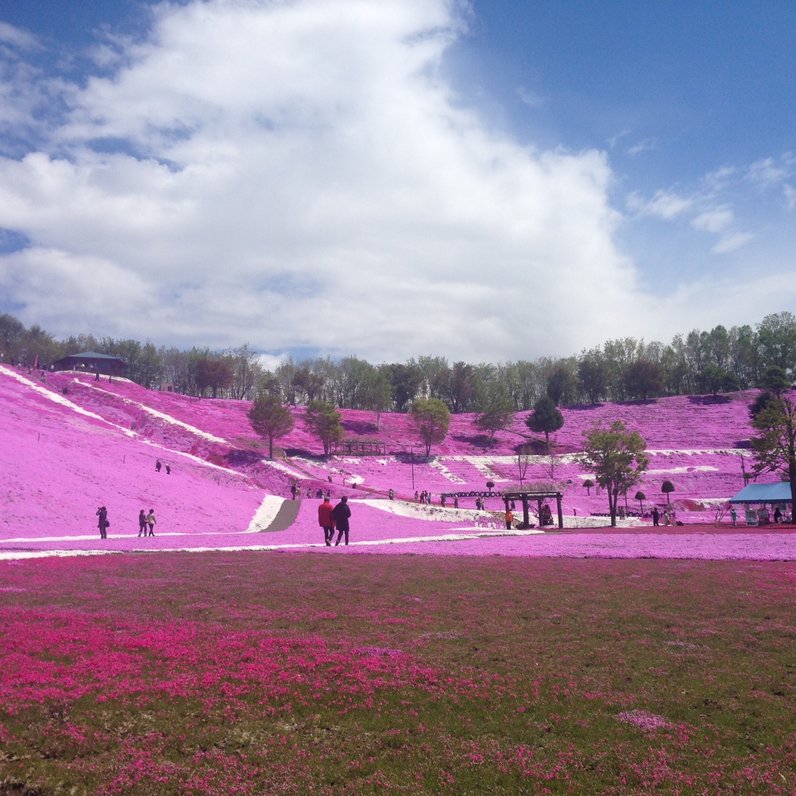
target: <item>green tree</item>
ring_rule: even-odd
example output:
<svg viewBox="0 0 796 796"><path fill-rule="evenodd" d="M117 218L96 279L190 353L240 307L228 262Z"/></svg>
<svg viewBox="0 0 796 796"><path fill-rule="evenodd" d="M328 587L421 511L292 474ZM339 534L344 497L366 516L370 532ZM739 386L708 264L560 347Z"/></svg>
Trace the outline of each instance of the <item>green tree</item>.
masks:
<svg viewBox="0 0 796 796"><path fill-rule="evenodd" d="M308 366L304 365L295 371L292 377L291 386L296 390L305 394L308 405L318 400L318 396L323 389L325 381L322 375L311 370Z"/></svg>
<svg viewBox="0 0 796 796"><path fill-rule="evenodd" d="M268 393L257 396L248 412L248 416L254 430L259 436L267 438L269 445L269 458L273 458L274 440L284 436L294 429L294 418L288 407L282 405L278 397Z"/></svg>
<svg viewBox="0 0 796 796"><path fill-rule="evenodd" d="M587 496L590 495L590 489L594 487L594 482L590 479L588 478L584 480L583 485L587 490Z"/></svg>
<svg viewBox="0 0 796 796"><path fill-rule="evenodd" d="M392 386L386 372L379 368L370 368L361 387L362 403L363 407L375 412L377 431L380 427L381 413L391 407L393 399Z"/></svg>
<svg viewBox="0 0 796 796"><path fill-rule="evenodd" d="M577 377L571 368L564 364L558 364L550 375L547 382L546 391L547 396L551 398L556 405L567 405L573 403L577 394L579 385Z"/></svg>
<svg viewBox="0 0 796 796"><path fill-rule="evenodd" d="M597 483L608 492L611 527L616 526L618 497L626 493L630 487L638 483L649 462L645 449L645 441L638 432L629 432L621 421L616 421L608 428L597 426L584 433L586 443L584 452L580 458L581 464L593 470Z"/></svg>
<svg viewBox="0 0 796 796"><path fill-rule="evenodd" d="M596 350L584 354L578 365L578 377L582 391L586 394L590 403L595 404L602 400L607 392L608 376L607 368L600 351Z"/></svg>
<svg viewBox="0 0 796 796"><path fill-rule="evenodd" d="M643 502L646 498L646 494L640 490L635 493L634 499L638 501L640 505L640 514L644 515L643 514Z"/></svg>
<svg viewBox="0 0 796 796"><path fill-rule="evenodd" d="M702 372L698 376L697 381L702 391L716 396L720 392L729 392L738 389L738 383L737 378L733 372L714 363L710 363L704 367Z"/></svg>
<svg viewBox="0 0 796 796"><path fill-rule="evenodd" d="M562 414L555 404L552 398L546 395L537 401L532 412L525 420L526 426L533 432L545 434L546 447L550 448L550 441L549 437L550 433L558 430L564 425L564 419Z"/></svg>
<svg viewBox="0 0 796 796"><path fill-rule="evenodd" d="M316 400L308 404L305 416L305 422L313 433L319 438L322 443L325 456L330 454L333 444L340 441L343 436L343 428L340 413L333 404Z"/></svg>
<svg viewBox="0 0 796 796"><path fill-rule="evenodd" d="M634 398L646 401L650 397L658 396L663 392L664 380L661 366L654 362L646 360L638 360L628 366L624 373L623 380L627 394Z"/></svg>
<svg viewBox="0 0 796 796"><path fill-rule="evenodd" d="M475 420L474 424L476 428L487 433L491 442L494 436L497 431L505 429L510 423L513 416L511 399L508 390L504 384L497 382L493 382L486 389L486 393L481 405L480 411Z"/></svg>
<svg viewBox="0 0 796 796"><path fill-rule="evenodd" d="M661 489L662 493L666 494L667 500L667 504L670 503L670 494L674 492L675 488L674 484L671 481L667 480L662 483Z"/></svg>
<svg viewBox="0 0 796 796"><path fill-rule="evenodd" d="M417 399L413 402L411 413L415 425L425 446L426 457L429 457L432 444L438 444L444 440L448 431L450 419L450 412L447 406L441 400L434 398L427 399Z"/></svg>
<svg viewBox="0 0 796 796"><path fill-rule="evenodd" d="M206 356L200 358L196 363L196 385L201 395L209 387L212 392L212 397L216 398L219 391L229 388L233 384L234 372L232 363L229 357L220 357Z"/></svg>
<svg viewBox="0 0 796 796"><path fill-rule="evenodd" d="M386 371L391 384L396 408L400 412L405 411L409 403L414 400L422 382L422 374L416 365L391 364L386 367Z"/></svg>
<svg viewBox="0 0 796 796"><path fill-rule="evenodd" d="M796 496L796 407L791 394L770 395L768 401L753 419L751 424L759 433L750 440L754 458L754 470L756 474L779 471L785 474L790 484L792 502Z"/></svg>

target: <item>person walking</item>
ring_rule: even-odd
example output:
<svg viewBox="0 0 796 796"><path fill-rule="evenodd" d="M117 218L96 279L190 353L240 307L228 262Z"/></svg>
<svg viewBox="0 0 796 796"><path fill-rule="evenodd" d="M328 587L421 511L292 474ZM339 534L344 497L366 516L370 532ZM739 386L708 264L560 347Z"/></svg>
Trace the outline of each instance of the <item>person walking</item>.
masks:
<svg viewBox="0 0 796 796"><path fill-rule="evenodd" d="M652 510L651 514L653 522L653 526L659 526L660 513L656 505Z"/></svg>
<svg viewBox="0 0 796 796"><path fill-rule="evenodd" d="M342 496L339 503L335 506L332 512L332 516L335 526L338 530L338 536L334 546L339 545L342 538L345 537L345 545L349 545L349 519L351 516L351 510L348 504L348 500L347 496Z"/></svg>
<svg viewBox="0 0 796 796"><path fill-rule="evenodd" d="M513 518L513 513L510 508L505 511L505 518L506 530L510 530L512 527L514 516Z"/></svg>
<svg viewBox="0 0 796 796"><path fill-rule="evenodd" d="M108 518L107 508L104 506L100 506L97 510L96 515L98 518L98 526L101 539L107 539L107 528L110 524Z"/></svg>
<svg viewBox="0 0 796 796"><path fill-rule="evenodd" d="M139 513L138 519L139 523L139 528L138 537L147 536L147 517L145 512L142 508Z"/></svg>
<svg viewBox="0 0 796 796"><path fill-rule="evenodd" d="M148 528L148 536L154 536L154 528L156 523L156 519L154 511L151 507L146 517L146 520Z"/></svg>
<svg viewBox="0 0 796 796"><path fill-rule="evenodd" d="M333 507L328 497L324 497L323 501L318 507L318 521L324 532L324 539L326 546L330 546L334 535L334 530Z"/></svg>

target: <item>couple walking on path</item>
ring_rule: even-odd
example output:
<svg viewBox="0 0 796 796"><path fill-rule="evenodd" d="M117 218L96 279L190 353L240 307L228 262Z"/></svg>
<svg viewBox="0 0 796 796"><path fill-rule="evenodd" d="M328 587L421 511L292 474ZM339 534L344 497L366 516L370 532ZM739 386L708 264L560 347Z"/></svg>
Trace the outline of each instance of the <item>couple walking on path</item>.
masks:
<svg viewBox="0 0 796 796"><path fill-rule="evenodd" d="M344 538L346 546L349 542L349 519L351 515L351 510L346 496L342 496L339 503L333 507L327 496L318 507L318 521L324 532L324 538L326 546L331 546L335 528L339 531L335 546L339 545L342 538Z"/></svg>
<svg viewBox="0 0 796 796"><path fill-rule="evenodd" d="M151 509L147 515L143 509L139 512L139 531L138 536L154 536L154 527L156 523L156 517L153 509Z"/></svg>

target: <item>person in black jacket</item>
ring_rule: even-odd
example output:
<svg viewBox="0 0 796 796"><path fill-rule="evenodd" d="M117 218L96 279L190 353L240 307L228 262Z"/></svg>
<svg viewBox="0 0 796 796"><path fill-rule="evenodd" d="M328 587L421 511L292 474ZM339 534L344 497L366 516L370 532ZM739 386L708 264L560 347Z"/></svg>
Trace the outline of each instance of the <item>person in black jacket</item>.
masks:
<svg viewBox="0 0 796 796"><path fill-rule="evenodd" d="M351 510L348 504L346 496L342 496L340 501L334 508L332 512L332 516L334 520L335 526L338 530L338 536L334 546L339 545L342 538L345 537L345 545L349 544L349 519L351 515Z"/></svg>
<svg viewBox="0 0 796 796"><path fill-rule="evenodd" d="M106 506L102 506L97 509L96 515L98 518L98 526L101 538L106 540L107 536L107 528L110 524L107 518L108 515Z"/></svg>

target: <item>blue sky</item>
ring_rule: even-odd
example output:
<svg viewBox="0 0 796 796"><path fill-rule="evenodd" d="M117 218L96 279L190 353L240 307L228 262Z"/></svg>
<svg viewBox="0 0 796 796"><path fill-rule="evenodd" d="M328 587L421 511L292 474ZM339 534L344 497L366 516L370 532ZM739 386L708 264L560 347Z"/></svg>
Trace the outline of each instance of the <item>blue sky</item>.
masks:
<svg viewBox="0 0 796 796"><path fill-rule="evenodd" d="M234 347L245 342L276 357L298 350L392 361L428 353L477 362L565 355L626 335L667 342L677 333L757 322L770 312L796 311L794 264L796 222L796 4L781 2L449 2L445 0L215 0L166 4L125 0L85 3L0 1L0 309L61 335L84 332L186 346Z"/></svg>

